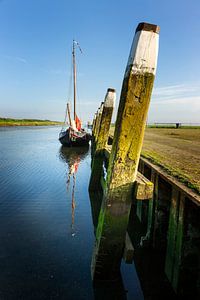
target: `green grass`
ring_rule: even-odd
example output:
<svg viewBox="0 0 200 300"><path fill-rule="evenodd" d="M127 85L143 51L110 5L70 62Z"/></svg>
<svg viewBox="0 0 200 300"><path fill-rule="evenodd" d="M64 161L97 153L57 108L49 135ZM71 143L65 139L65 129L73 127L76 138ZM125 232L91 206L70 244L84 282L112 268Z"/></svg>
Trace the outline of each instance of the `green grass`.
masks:
<svg viewBox="0 0 200 300"><path fill-rule="evenodd" d="M0 118L0 126L43 126L56 125L60 125L63 123L61 122L48 120L30 119L20 119L4 118Z"/></svg>
<svg viewBox="0 0 200 300"><path fill-rule="evenodd" d="M188 187L192 189L198 193L199 195L200 193L200 188L198 184L191 182L193 181L192 174L190 175L192 176L187 176L183 173L181 169L173 167L172 165L164 164L162 159L157 153L149 151L145 151L143 150L141 154L141 156L149 160L154 164L159 166L164 170L170 175L176 178L181 182L183 183Z"/></svg>
<svg viewBox="0 0 200 300"><path fill-rule="evenodd" d="M157 124L151 124L153 125L148 125L145 127L150 128L176 128L175 124L161 124L155 125ZM183 125L179 126L179 129L200 129L200 126L196 125Z"/></svg>
<svg viewBox="0 0 200 300"><path fill-rule="evenodd" d="M145 134L142 151L141 155L149 160L153 163L163 168L167 173L176 178L190 188L199 194L200 194L200 172L198 166L199 166L200 140L200 127L196 126L183 126L178 129L166 127L164 128L159 127L159 128L154 127L152 128L146 127ZM113 136L114 134L114 129L113 125L110 129L110 135Z"/></svg>

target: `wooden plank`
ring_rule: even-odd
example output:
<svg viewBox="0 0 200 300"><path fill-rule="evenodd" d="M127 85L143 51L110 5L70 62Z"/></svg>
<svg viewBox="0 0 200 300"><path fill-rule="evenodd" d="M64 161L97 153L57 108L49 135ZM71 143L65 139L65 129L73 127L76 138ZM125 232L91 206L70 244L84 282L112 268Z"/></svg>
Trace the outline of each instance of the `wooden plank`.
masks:
<svg viewBox="0 0 200 300"><path fill-rule="evenodd" d="M136 200L151 200L153 196L153 191L154 187L153 183L149 180L143 175L139 172L137 172L136 183L135 191L135 195L134 195Z"/></svg>

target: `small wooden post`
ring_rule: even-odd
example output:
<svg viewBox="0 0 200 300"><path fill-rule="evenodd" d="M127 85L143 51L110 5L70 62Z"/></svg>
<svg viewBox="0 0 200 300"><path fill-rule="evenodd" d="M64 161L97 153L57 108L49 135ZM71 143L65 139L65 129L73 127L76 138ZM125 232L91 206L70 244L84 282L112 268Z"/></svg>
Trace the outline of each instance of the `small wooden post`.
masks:
<svg viewBox="0 0 200 300"><path fill-rule="evenodd" d="M99 127L98 135L96 139L96 152L100 152L103 151L106 145L108 139L110 126L116 97L116 94L115 89L109 88L108 89L105 98L102 112L101 121Z"/></svg>
<svg viewBox="0 0 200 300"><path fill-rule="evenodd" d="M102 112L104 103L102 101L101 104L97 111L97 114L95 123L95 127L93 133L92 142L93 140L91 149L92 159L96 148L96 141L98 136L99 128L101 120Z"/></svg>
<svg viewBox="0 0 200 300"><path fill-rule="evenodd" d="M98 108L96 114L95 124L93 130L93 142L95 142L95 138L97 129L97 125L99 116L99 112L100 108Z"/></svg>
<svg viewBox="0 0 200 300"><path fill-rule="evenodd" d="M121 258L122 258L125 239L132 199L134 183L136 179L138 164L142 145L147 114L156 70L158 49L159 27L155 25L144 23L140 23L136 30L123 82L114 136L107 174L107 185L99 217L96 238L96 244L93 256L91 269L92 271L92 276L94 280L114 280L119 277Z"/></svg>
<svg viewBox="0 0 200 300"><path fill-rule="evenodd" d="M94 135L95 128L96 124L97 117L97 113L95 113L92 125L92 135Z"/></svg>
<svg viewBox="0 0 200 300"><path fill-rule="evenodd" d="M94 152L95 146L95 139L97 128L97 122L99 114L99 107L97 111L95 114L93 122L92 131L92 138L91 151L92 157Z"/></svg>
<svg viewBox="0 0 200 300"><path fill-rule="evenodd" d="M111 88L110 87L107 91L104 102L102 112L98 133L97 132L96 139L95 148L93 156L92 164L92 168L90 180L89 189L90 191L99 189L100 187L100 181L102 172L103 156L104 149L108 140L109 132L112 116L115 101L116 95L115 90Z"/></svg>
<svg viewBox="0 0 200 300"><path fill-rule="evenodd" d="M98 138L99 131L101 120L102 114L104 103L105 102L101 102L100 109L99 107L98 114L96 123L95 136L95 144L96 146L96 142Z"/></svg>

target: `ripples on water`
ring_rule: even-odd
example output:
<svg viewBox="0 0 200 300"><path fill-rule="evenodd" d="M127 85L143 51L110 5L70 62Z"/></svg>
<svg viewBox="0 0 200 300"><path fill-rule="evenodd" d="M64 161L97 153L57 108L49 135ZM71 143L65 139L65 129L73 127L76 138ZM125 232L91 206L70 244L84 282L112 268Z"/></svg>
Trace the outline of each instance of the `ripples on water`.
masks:
<svg viewBox="0 0 200 300"><path fill-rule="evenodd" d="M87 190L90 173L90 149L69 149L61 147L57 139L59 128L39 127L19 128L0 128L0 237L1 241L0 248L0 299L101 299L100 295L94 293L92 286L90 274L90 265L94 240L94 236L89 195ZM132 282L135 297L129 299L142 299L138 283ZM134 271L122 266L126 275Z"/></svg>

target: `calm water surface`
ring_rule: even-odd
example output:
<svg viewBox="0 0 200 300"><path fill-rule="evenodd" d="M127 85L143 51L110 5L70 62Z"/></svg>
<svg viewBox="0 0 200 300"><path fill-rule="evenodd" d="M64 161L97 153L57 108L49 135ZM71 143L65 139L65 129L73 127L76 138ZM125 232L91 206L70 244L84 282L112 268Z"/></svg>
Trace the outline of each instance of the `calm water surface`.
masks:
<svg viewBox="0 0 200 300"><path fill-rule="evenodd" d="M41 127L23 127L18 128L0 128L0 246L0 299L103 299L104 291L93 289L90 273L90 266L94 240L94 232L88 188L88 184L90 173L90 149L67 149L60 146L58 139L59 127ZM121 265L125 288L127 292L127 299L143 299L138 279L133 265Z"/></svg>

